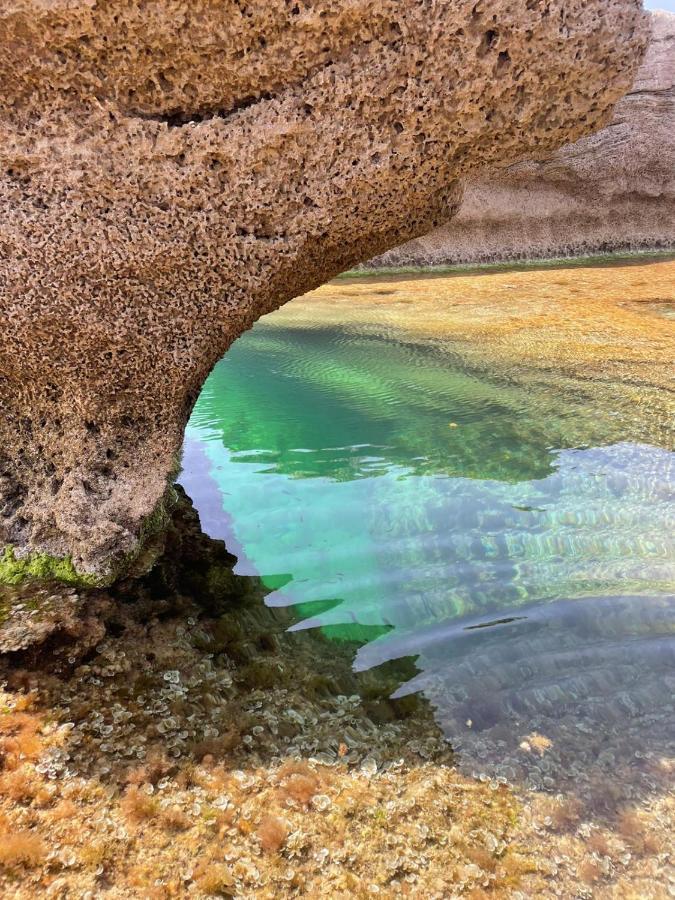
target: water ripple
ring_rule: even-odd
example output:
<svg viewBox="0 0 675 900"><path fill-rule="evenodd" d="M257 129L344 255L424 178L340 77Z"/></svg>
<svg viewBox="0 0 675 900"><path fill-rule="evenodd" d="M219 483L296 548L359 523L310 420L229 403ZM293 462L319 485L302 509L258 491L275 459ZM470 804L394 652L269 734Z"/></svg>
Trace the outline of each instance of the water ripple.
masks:
<svg viewBox="0 0 675 900"><path fill-rule="evenodd" d="M675 459L670 438L674 410L660 392L650 388L637 398L629 382L605 367L577 372L533 356L481 365L485 348L452 326L453 307L447 304L448 326L426 336L402 326L400 315L365 303L361 320L352 312L345 327L336 327L323 307L300 311L259 323L214 370L191 418L182 482L199 507L205 527L239 554L239 572L258 572L273 588L267 603L297 610L296 631L320 627L333 639L360 642L354 665L361 671L412 657L419 674L397 686L394 697L420 692L432 702L439 723L470 764L541 780L545 763L520 747L524 735L539 730L557 747L545 758L558 760L561 772L571 774L566 745L581 758L584 750L576 737L615 727L614 748L640 746L648 727L653 745L665 751L669 736L662 722L673 698L673 629L675 586ZM406 322L430 315L410 299Z"/></svg>

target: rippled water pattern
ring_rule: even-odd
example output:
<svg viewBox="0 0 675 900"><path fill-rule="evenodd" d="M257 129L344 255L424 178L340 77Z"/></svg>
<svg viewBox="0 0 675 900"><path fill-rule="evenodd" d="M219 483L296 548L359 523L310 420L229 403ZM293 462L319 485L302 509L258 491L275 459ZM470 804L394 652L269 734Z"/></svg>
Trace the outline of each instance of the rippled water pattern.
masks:
<svg viewBox="0 0 675 900"><path fill-rule="evenodd" d="M634 311L650 280L649 266L628 294L607 300L614 321L586 319L583 333L563 319L556 339L565 350L552 356L522 341L529 324L549 341L554 326L542 326L540 302L548 278L561 290L560 271L493 276L494 310L486 304L490 286L474 277L482 299L469 325L452 278L331 285L260 321L219 363L205 386L188 428L182 482L197 504L205 530L239 555L238 572L260 575L271 589L268 604L296 608L296 629L322 628L336 639L357 641L355 668L369 669L391 660L413 658L419 675L400 684L397 696L419 691L432 702L440 726L473 767L491 765L510 779L526 777L535 788L570 772L602 731L608 771L646 755L670 752L674 674L675 548L673 406L663 375L674 327L661 313L669 298L658 297ZM548 753L524 753L529 734L544 735ZM618 351L588 348L610 340ZM467 277L460 289L474 291ZM428 320L443 311L446 321Z"/></svg>

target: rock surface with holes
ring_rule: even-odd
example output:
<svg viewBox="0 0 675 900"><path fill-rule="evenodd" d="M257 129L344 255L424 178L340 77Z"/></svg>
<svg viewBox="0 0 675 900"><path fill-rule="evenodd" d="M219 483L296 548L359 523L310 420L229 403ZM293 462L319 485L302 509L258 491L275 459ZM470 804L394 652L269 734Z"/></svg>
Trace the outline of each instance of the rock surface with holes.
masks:
<svg viewBox="0 0 675 900"><path fill-rule="evenodd" d="M675 247L675 13L655 12L651 14L652 35L647 54L630 93L617 104L611 124L598 133L559 150L546 160L518 163L503 173L489 174L466 180L462 207L453 221L370 262L368 266L420 266L578 255L607 251L667 248Z"/></svg>
<svg viewBox="0 0 675 900"><path fill-rule="evenodd" d="M616 101L631 87L648 35L640 0L256 0L154 0L5 0L0 9L0 499L0 548L70 557L78 571L109 578L134 555L155 518L176 460L188 415L209 370L233 340L263 314L345 269L450 219L461 201L457 178L541 155L606 125Z"/></svg>

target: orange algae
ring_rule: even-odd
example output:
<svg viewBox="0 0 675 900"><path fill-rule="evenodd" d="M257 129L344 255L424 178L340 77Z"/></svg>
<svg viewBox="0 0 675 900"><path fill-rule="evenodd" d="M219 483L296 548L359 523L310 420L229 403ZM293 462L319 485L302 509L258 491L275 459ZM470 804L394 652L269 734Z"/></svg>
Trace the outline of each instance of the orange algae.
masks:
<svg viewBox="0 0 675 900"><path fill-rule="evenodd" d="M242 732L242 742L218 756L196 756L188 744L179 757L170 755L157 718L128 686L146 669L148 654L155 656L158 673L169 661L187 692L177 702L174 690L163 689L178 731L188 731L199 718L205 685L189 674L202 671L203 654L185 637L184 614L127 629L126 638L108 638L90 660L47 680L29 712L4 733L28 732L41 742L43 753L2 774L22 773L33 786L19 802L8 792L0 794L1 831L21 838L8 842L0 872L1 896L29 899L48 890L105 893L114 898L217 896L273 898L287 896L382 897L513 896L551 897L564 886L568 897L582 883L628 896L636 884L644 896L645 879L655 884L661 843L650 843L648 823L661 830L674 823L673 806L667 797L655 800L652 809L626 810L583 833L589 813L576 798L517 797L510 787L462 776L454 767L451 754L422 706L407 718L372 729L356 706L347 728L335 714L336 697L303 698L302 672L319 650L315 645L291 655L283 642L279 654L291 668L290 681L271 689L238 688L237 667L222 669L222 683L208 678L208 713L225 712L224 724L257 707ZM284 738L269 731L260 737L257 723L281 719L288 708L295 708L294 742L333 741L334 753L329 765L308 752L284 758ZM145 759L130 767L123 752L142 743L147 747ZM337 678L350 677L349 656L332 655ZM405 749L422 736L428 743L430 759ZM54 779L51 766L65 748L70 760ZM4 700L23 702L25 687L5 691ZM112 735L96 715L98 710L111 711ZM73 720L71 701L76 697L85 718ZM36 802L40 792L51 798L46 804ZM124 738L116 752L116 728ZM377 756L376 770L364 763ZM316 727L325 722L325 739Z"/></svg>
<svg viewBox="0 0 675 900"><path fill-rule="evenodd" d="M386 281L391 290L381 297L373 289L374 278L333 282L276 312L273 320L280 325L312 320L320 309L322 321L348 324L350 318L387 324L424 338L445 337L461 342L463 350L475 356L487 351L496 363L501 359L546 368L553 359L557 366L577 368L585 365L620 368L627 372L646 358L654 365L648 377L661 384L675 358L675 326L662 315L675 301L675 259L647 264L568 268L451 275L393 276ZM415 316L409 316L409 306L414 302Z"/></svg>
<svg viewBox="0 0 675 900"><path fill-rule="evenodd" d="M672 445L672 408L669 403L675 348L675 260L629 265L618 263L607 267L582 266L522 271L400 275L334 281L287 305L266 320L268 327L311 327L312 323L347 328L353 320L361 332L389 333L393 338L432 342L461 357L474 371L484 370L494 376L511 373L516 365L522 378L541 388L549 379L559 387L566 377L572 387L592 378L599 397L606 381L607 408L640 411L623 419L634 420L634 439L647 438L660 445ZM611 385L621 384L620 396Z"/></svg>
<svg viewBox="0 0 675 900"><path fill-rule="evenodd" d="M269 815L263 818L257 830L257 834L263 849L270 852L278 852L284 844L288 835L288 828L284 821L275 816Z"/></svg>
<svg viewBox="0 0 675 900"><path fill-rule="evenodd" d="M33 868L44 862L47 852L44 841L37 835L27 831L21 831L13 833L7 833L0 835L0 866L9 869L22 866Z"/></svg>
<svg viewBox="0 0 675 900"><path fill-rule="evenodd" d="M178 756L169 754L160 719L130 687L147 667L147 655L154 655L159 673L168 661L188 691L178 702L171 687L159 688L181 733L195 728L206 686L189 672L200 672L204 655L182 634L184 617L179 617L128 629L124 638L108 638L87 663L64 668L60 676L43 679L37 670L29 680L41 685L29 729L42 743L43 754L9 773L24 772L35 794L50 787L54 792L46 807L27 797L19 803L8 793L0 794L4 832L36 833L47 848L48 858L38 859L39 841L30 841L22 857L10 842L13 856L0 872L1 896L27 898L56 889L98 895L103 889L113 898L206 896L275 897L328 891L331 897L368 895L376 886L383 896L414 896L421 886L437 885L428 895L442 897L452 882L463 877L468 885L489 876L497 884L502 868L479 869L468 857L474 845L484 847L485 862L496 853L502 861L514 854L518 803L508 790L469 781L451 767L451 754L428 714L417 709L412 718L381 729L368 725L359 739L360 712L345 725L331 712L341 708L334 694L311 702L286 684L251 692L243 679L239 690L236 667L222 670L222 683L206 677L208 721L216 710L225 714L224 731L229 721L247 722L243 712L260 704L259 715L250 717L243 736L255 737L218 756L198 756L188 747ZM298 710L291 731L294 741L313 740L320 734L311 719L325 723L325 741L334 741L334 761L326 765L308 754L283 757L284 736L258 735L258 722L281 717L290 706ZM290 682L302 686L302 671L318 648L311 646L293 658ZM405 751L405 746L426 735L432 761ZM348 654L335 659L336 677L353 679ZM147 749L137 766L125 763L125 751L142 743ZM357 760L378 756L378 772L363 771ZM25 679L16 689L6 691L5 699L24 697ZM518 867L513 863L502 879L515 884ZM490 849L483 835L489 830L501 842ZM340 749L345 726L349 734L349 754ZM449 842L447 833L454 825L460 838ZM125 736L116 752L118 728ZM75 704L84 718L72 717Z"/></svg>

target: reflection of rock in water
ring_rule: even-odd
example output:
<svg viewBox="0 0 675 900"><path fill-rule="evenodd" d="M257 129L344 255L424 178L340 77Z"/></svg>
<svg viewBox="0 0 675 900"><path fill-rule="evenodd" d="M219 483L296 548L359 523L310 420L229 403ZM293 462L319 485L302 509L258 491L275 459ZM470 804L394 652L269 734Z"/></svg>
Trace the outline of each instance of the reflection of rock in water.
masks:
<svg viewBox="0 0 675 900"><path fill-rule="evenodd" d="M675 596L647 597L630 596L585 598L517 609L511 618L505 611L493 625L487 617L438 628L417 663L421 673L397 691L395 697L421 690L435 708L437 721L459 754L460 762L471 771L497 776L535 789L572 791L598 807L610 807L646 796L656 787L666 787L669 773L664 760L675 751L673 727L675 680L675 647L672 636Z"/></svg>

